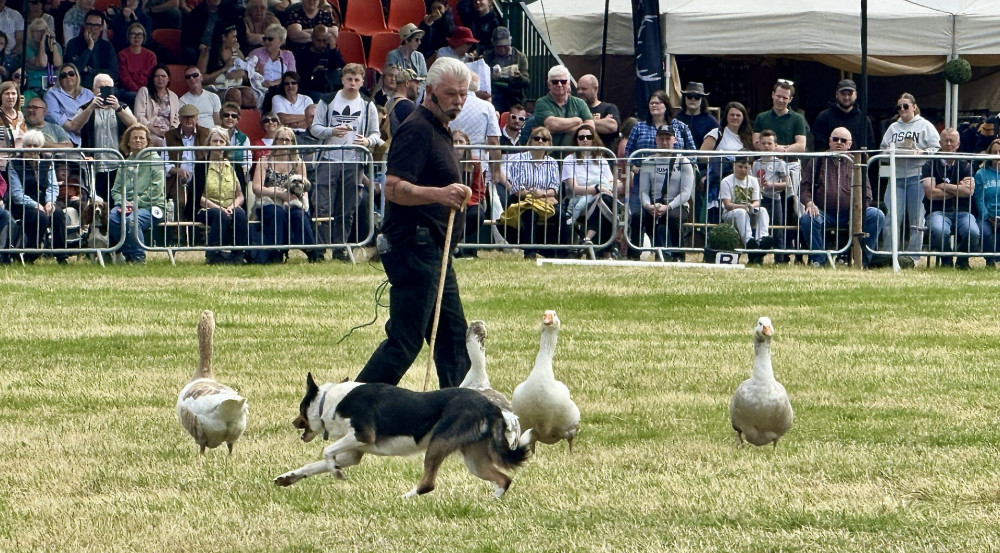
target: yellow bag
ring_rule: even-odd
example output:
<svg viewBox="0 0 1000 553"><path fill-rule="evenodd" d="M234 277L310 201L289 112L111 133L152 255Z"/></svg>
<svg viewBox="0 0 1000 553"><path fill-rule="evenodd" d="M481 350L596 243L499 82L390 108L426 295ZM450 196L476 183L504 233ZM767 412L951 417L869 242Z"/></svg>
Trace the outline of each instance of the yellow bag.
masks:
<svg viewBox="0 0 1000 553"><path fill-rule="evenodd" d="M511 205L500 215L499 220L504 225L515 229L519 228L521 214L526 210L533 210L543 219L547 219L556 213L555 206L540 198L526 198L518 202Z"/></svg>

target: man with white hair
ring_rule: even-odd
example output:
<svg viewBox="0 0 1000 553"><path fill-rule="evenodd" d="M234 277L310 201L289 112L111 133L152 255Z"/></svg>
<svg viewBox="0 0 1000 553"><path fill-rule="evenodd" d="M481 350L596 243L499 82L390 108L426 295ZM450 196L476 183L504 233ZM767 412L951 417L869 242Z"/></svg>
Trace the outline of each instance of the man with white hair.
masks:
<svg viewBox="0 0 1000 553"><path fill-rule="evenodd" d="M564 65L556 65L549 70L547 79L549 93L536 101L534 116L537 125L545 126L553 136L553 146L568 146L573 144L573 131L583 123L588 122L593 126L593 120L590 110L585 101L578 97L570 95L571 88L569 71Z"/></svg>
<svg viewBox="0 0 1000 553"><path fill-rule="evenodd" d="M387 161L384 218L378 243L379 253L390 284L390 317L385 326L387 337L379 346L357 378L358 382L379 382L397 384L416 358L431 330L442 257L449 257L464 233L464 217L455 215L450 242L450 251L443 250L450 211L460 211L471 190L462 183L462 174L448 125L460 114L469 94L469 71L462 62L449 58L436 60L429 70L422 104L405 120L392 140ZM441 388L459 386L471 364L465 342L467 326L454 270L449 262L443 287L440 316L434 356Z"/></svg>

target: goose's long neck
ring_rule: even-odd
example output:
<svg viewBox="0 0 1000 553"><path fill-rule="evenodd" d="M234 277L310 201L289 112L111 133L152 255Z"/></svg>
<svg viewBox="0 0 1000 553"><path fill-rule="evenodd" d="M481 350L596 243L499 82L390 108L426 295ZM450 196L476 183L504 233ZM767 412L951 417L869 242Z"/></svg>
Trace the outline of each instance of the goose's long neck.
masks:
<svg viewBox="0 0 1000 553"><path fill-rule="evenodd" d="M774 380L773 370L771 360L770 341L755 341L754 350L755 348L755 357L753 367L753 376L757 378L761 378L770 380Z"/></svg>
<svg viewBox="0 0 1000 553"><path fill-rule="evenodd" d="M199 322L198 329L199 353L199 365L193 375L193 379L202 378L213 378L212 363L212 343L214 328L214 324L210 324L204 320Z"/></svg>
<svg viewBox="0 0 1000 553"><path fill-rule="evenodd" d="M540 346L532 372L532 376L543 377L549 379L554 379L554 374L552 366L552 361L556 347L558 335L558 331L551 328L545 328L542 332Z"/></svg>
<svg viewBox="0 0 1000 553"><path fill-rule="evenodd" d="M478 340L473 339L467 343L471 364L470 369L464 382L468 382L478 387L489 388L491 387L486 370L486 361L484 348L479 344Z"/></svg>

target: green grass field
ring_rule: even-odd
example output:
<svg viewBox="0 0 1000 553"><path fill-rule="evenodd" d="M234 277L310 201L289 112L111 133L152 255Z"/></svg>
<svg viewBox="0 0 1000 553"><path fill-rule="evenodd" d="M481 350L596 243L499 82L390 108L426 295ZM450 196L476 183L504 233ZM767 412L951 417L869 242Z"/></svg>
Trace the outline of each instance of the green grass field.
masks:
<svg viewBox="0 0 1000 553"><path fill-rule="evenodd" d="M0 459L0 551L514 552L681 551L996 551L1000 530L1000 475L997 442L1000 277L993 271L914 270L900 274L768 267L744 271L539 267L499 253L457 263L467 316L488 322L487 366L495 388L509 394L532 368L542 310L556 308L563 324L555 361L556 376L569 386L583 416L574 450L541 444L501 502L490 498L491 485L469 475L457 457L446 462L434 493L407 501L400 498L420 478L421 458L367 458L342 481L320 475L285 489L270 483L276 475L320 458L324 442L302 444L292 426L308 370L322 382L356 375L382 337L384 319L335 344L351 327L371 319L381 273L375 266L295 263L265 267L207 267L195 260L172 267L158 259L143 267L39 266L0 268ZM232 457L222 447L202 455L176 419L175 399L197 363L195 324L202 309L215 311L215 376L250 398L250 424ZM792 397L797 420L777 448L737 448L727 416L730 394L751 373L753 324L764 314L775 323L774 370ZM413 390L421 387L426 359L422 354L401 384Z"/></svg>

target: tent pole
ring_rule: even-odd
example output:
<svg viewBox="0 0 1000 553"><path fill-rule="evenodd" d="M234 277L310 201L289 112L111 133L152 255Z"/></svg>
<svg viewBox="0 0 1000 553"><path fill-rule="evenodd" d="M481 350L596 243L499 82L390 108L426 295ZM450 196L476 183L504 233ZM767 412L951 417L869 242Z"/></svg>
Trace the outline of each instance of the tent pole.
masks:
<svg viewBox="0 0 1000 553"><path fill-rule="evenodd" d="M867 58L868 43L867 32L867 0L861 0L861 76L860 109L864 119L868 119L868 81ZM867 133L863 133L859 144L861 149L866 150L870 146L867 142Z"/></svg>

